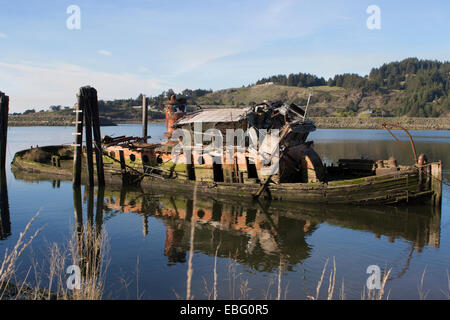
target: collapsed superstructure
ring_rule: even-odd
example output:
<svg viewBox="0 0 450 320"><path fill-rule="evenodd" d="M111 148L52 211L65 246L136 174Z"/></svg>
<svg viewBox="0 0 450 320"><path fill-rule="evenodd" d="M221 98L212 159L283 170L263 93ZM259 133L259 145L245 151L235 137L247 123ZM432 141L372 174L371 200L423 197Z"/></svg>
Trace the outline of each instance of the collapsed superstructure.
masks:
<svg viewBox="0 0 450 320"><path fill-rule="evenodd" d="M173 177L190 180L233 183L258 183L269 178L275 183L292 182L314 182L323 181L324 173L321 159L312 148L313 141L307 141L309 133L316 130L314 123L306 117L306 110L294 104L289 105L281 102L264 102L251 107L241 108L231 108L203 109L190 113L186 113L186 100L173 97L165 103L167 141L160 144L149 144L121 136L115 141L123 143L111 145L111 141L105 140L106 152L117 159L119 148L124 150L126 159L132 162L141 161L150 168L159 168L171 171ZM157 173L157 169L152 172Z"/></svg>

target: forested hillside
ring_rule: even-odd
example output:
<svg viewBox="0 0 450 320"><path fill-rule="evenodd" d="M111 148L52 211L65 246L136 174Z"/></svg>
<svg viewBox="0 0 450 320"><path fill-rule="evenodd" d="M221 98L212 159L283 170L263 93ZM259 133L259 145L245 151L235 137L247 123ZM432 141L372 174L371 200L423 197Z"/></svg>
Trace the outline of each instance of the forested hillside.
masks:
<svg viewBox="0 0 450 320"><path fill-rule="evenodd" d="M163 103L174 93L186 97L189 105L210 105L249 106L267 100L276 100L305 105L310 93L312 96L309 111L310 116L341 117L353 116L363 117L384 116L435 117L450 117L450 62L443 62L410 58L398 62L392 62L373 69L365 76L349 73L336 75L328 80L311 74L300 73L285 75L278 75L266 77L246 86L215 91L203 89L192 90L187 88L181 92L174 92L171 88L158 95L146 98L152 109L151 114L153 119L164 119ZM107 101L99 100L100 114L107 120L116 122L127 121L139 121L141 112L142 94L135 98ZM15 120L20 121L20 117L47 118L72 117L71 107L52 106L47 110L38 112L31 108L22 114L14 114Z"/></svg>
<svg viewBox="0 0 450 320"><path fill-rule="evenodd" d="M427 60L420 60L416 58L410 58L397 62L393 62L385 64L378 68L373 68L369 75L363 77L357 74L345 74L337 75L326 82L323 78L308 74L295 74L274 76L257 81L256 84L273 83L286 86L309 87L322 86L326 84L331 87L338 87L348 89L359 90L363 96L374 96L381 94L386 96L382 104L375 107L386 107L393 115L400 116L406 115L416 117L436 117L450 112L450 62L443 62ZM353 109L359 105L352 105Z"/></svg>

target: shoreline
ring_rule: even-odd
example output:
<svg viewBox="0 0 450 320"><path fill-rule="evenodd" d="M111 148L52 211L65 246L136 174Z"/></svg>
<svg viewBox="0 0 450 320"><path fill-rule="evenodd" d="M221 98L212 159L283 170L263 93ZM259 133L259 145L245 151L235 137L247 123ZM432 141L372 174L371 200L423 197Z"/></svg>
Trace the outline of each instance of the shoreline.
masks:
<svg viewBox="0 0 450 320"><path fill-rule="evenodd" d="M425 118L391 117L373 117L367 118L345 117L340 118L334 117L311 117L310 119L315 123L318 129L382 129L382 123L391 123L399 125L409 130L426 130L430 131L441 130L450 130L450 118Z"/></svg>
<svg viewBox="0 0 450 320"><path fill-rule="evenodd" d="M431 131L438 130L450 130L450 118L426 118L392 117L372 117L368 118L346 117L311 117L310 119L314 121L318 129L382 129L381 124L385 122L398 124L409 130L427 130ZM72 121L24 121L10 120L8 125L11 127L24 127L47 126L73 126ZM123 124L140 124L140 121L119 121L101 126L113 126ZM159 120L150 120L147 124L162 124L166 123L163 119Z"/></svg>

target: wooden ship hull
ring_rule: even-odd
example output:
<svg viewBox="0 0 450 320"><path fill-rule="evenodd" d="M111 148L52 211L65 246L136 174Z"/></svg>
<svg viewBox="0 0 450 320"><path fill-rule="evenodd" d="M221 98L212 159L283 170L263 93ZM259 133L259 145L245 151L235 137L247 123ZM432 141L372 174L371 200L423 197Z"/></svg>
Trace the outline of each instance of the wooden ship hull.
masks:
<svg viewBox="0 0 450 320"><path fill-rule="evenodd" d="M317 204L354 204L359 205L413 203L428 203L434 206L440 206L441 198L441 188L442 166L440 162L426 163L423 167L413 166L400 166L382 173L366 176L347 179L338 179L326 182L288 183L269 184L260 197L284 201ZM189 180L186 172L181 171L180 165L170 178L168 169L161 169L168 173L166 177L155 174L140 175L129 168L128 174L124 174L119 164L112 162L109 157L104 156L105 174L105 181L107 186L121 186L125 184L135 184L139 182L142 189L147 191L162 190L174 190L183 193L195 191L204 194L209 194L218 197L253 198L261 187L261 183L252 182L252 178L242 183L224 182L215 182L212 178L195 181ZM13 171L17 177L26 179L28 173L38 174L42 179L53 180L72 180L73 172L73 161L70 157L64 158L61 154L70 153L71 147L51 146L38 148L53 153L53 162L46 163L30 160L27 156L30 152L34 153L36 148L22 151L16 154L11 165ZM85 166L83 167L82 182L86 183L88 179ZM139 160L135 160L134 169L142 165ZM340 166L327 168L337 172ZM347 165L345 170L354 170Z"/></svg>
<svg viewBox="0 0 450 320"><path fill-rule="evenodd" d="M80 179L90 184L94 183L93 172L102 167L101 178L108 185L138 185L144 189L177 190L184 193L189 190L221 197L254 198L263 197L281 201L319 204L389 204L418 202L429 203L434 206L441 206L442 162L428 162L425 154L417 157L414 149L415 164L410 166L398 165L395 159L373 161L365 159L341 159L336 165L326 166L312 147L314 142L307 140L308 134L316 129L314 123L306 117L307 110L294 105L267 102L248 108L201 110L186 115L186 100L173 97L166 104L166 142L158 144L147 143L146 129L141 137L104 137L99 143L99 127L95 128L96 144L87 143L85 147L81 147L82 122L77 122L77 137L75 149L70 146L50 146L21 151L15 155L12 165L13 172L25 171L60 177L74 182ZM240 145L231 148L223 141L217 142L217 135L229 137L229 129L243 133ZM99 161L93 164L93 152ZM252 150L253 146L259 151L257 156ZM200 136L200 143L195 141L195 136ZM233 141L240 138L236 135L231 137ZM186 139L192 135L194 140Z"/></svg>

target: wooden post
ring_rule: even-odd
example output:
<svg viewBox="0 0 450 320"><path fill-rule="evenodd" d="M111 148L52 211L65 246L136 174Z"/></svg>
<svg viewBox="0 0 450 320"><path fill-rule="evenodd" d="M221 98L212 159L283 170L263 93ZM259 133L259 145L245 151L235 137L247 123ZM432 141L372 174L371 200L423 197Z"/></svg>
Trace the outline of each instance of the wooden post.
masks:
<svg viewBox="0 0 450 320"><path fill-rule="evenodd" d="M120 163L122 172L122 176L126 171L126 165L125 161L124 152L121 148L119 151Z"/></svg>
<svg viewBox="0 0 450 320"><path fill-rule="evenodd" d="M7 186L6 169L5 167L6 163L7 141L8 125L9 103L9 97L4 94L5 93L0 92L0 210L1 216L0 235L0 239L6 239L11 233L11 228L9 207L9 203Z"/></svg>
<svg viewBox="0 0 450 320"><path fill-rule="evenodd" d="M82 135L83 127L83 106L81 100L81 89L77 95L78 102L74 112L76 112L75 127L76 129L74 134L75 136L74 150L73 173L73 186L80 186L81 182L82 160L83 155L82 152L82 143L83 139Z"/></svg>
<svg viewBox="0 0 450 320"><path fill-rule="evenodd" d="M142 99L142 136L144 140L144 142L147 142L147 136L148 118L148 114L147 99L145 95L144 95Z"/></svg>
<svg viewBox="0 0 450 320"><path fill-rule="evenodd" d="M90 103L92 118L93 131L95 143L96 164L97 174L97 182L99 186L105 186L105 181L103 163L102 141L100 127L97 92L95 88L90 88Z"/></svg>
<svg viewBox="0 0 450 320"><path fill-rule="evenodd" d="M89 86L79 88L78 97L78 107L76 123L77 127L75 135L77 136L75 147L80 149L75 149L74 166L74 184L79 185L81 180L81 165L82 139L83 117L85 122L86 150L88 174L88 186L94 186L94 171L93 152L96 156L97 178L98 185L105 186L105 181L103 165L103 155L101 143L101 137L98 104L97 91ZM95 142L95 150L93 150L93 135ZM80 109L84 114L84 118L80 111Z"/></svg>
<svg viewBox="0 0 450 320"><path fill-rule="evenodd" d="M92 130L92 114L89 100L90 92L90 87L81 87L82 97L82 101L84 109L85 130L86 144L87 163L88 171L88 185L94 186L94 174L93 153Z"/></svg>
<svg viewBox="0 0 450 320"><path fill-rule="evenodd" d="M9 97L2 92L0 92L0 172L5 172L6 159L7 143L8 122L9 104Z"/></svg>
<svg viewBox="0 0 450 320"><path fill-rule="evenodd" d="M433 206L438 207L442 206L441 205L442 195L442 164L440 160L439 162L431 163L432 186L432 190L434 193L432 200L433 202Z"/></svg>

